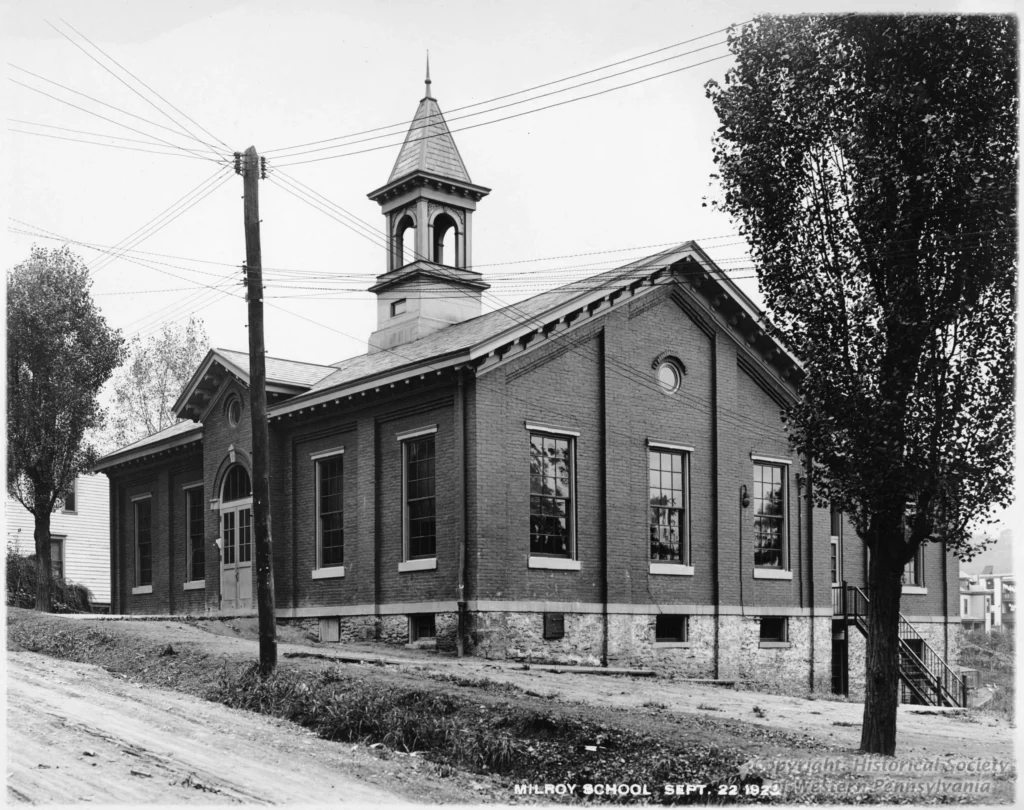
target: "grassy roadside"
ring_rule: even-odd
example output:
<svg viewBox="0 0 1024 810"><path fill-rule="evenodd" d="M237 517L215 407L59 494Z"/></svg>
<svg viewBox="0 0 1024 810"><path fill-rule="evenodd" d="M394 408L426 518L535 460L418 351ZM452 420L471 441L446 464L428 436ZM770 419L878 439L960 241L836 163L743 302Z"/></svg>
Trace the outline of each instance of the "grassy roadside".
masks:
<svg viewBox="0 0 1024 810"><path fill-rule="evenodd" d="M371 744L385 759L388 751L410 752L431 763L437 774L464 779L466 774L486 774L502 789L481 798L506 802L537 800L516 796L512 785L649 785L651 796L590 796L591 800L627 803L703 803L772 802L775 796L758 796L764 780L746 765L753 756L850 756L813 738L717 718L667 711L664 703L628 712L570 703L496 681L449 672L424 671L415 666L395 668L327 663L307 658L284 658L275 677L264 681L254 675L250 648L238 648L229 656L215 654L214 637L190 636L190 643L176 643L173 655L160 640L172 622L90 622L15 610L8 612L8 647L99 665L118 676L142 683L172 688L237 708L256 711L295 722L330 740ZM825 786L781 800L812 804L867 803L943 803L951 799L866 790L853 795ZM703 784L736 789L736 795L720 797L716 792L667 797L661 786ZM547 801L572 800L555 795L538 797Z"/></svg>

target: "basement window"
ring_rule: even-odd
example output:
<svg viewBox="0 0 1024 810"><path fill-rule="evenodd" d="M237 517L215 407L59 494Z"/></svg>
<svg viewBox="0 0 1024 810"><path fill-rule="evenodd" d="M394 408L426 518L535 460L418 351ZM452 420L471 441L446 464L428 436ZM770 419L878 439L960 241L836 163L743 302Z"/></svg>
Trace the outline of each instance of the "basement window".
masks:
<svg viewBox="0 0 1024 810"><path fill-rule="evenodd" d="M418 640L436 638L435 614L418 614L410 616L410 641L414 642Z"/></svg>
<svg viewBox="0 0 1024 810"><path fill-rule="evenodd" d="M688 616L681 615L660 614L656 616L655 639L657 643L688 642Z"/></svg>
<svg viewBox="0 0 1024 810"><path fill-rule="evenodd" d="M760 620L760 628L759 639L761 647L770 646L788 646L788 621L786 617L775 617L763 616Z"/></svg>
<svg viewBox="0 0 1024 810"><path fill-rule="evenodd" d="M403 298L392 302L390 305L390 313L391 317L395 317L406 312L407 306L407 299Z"/></svg>

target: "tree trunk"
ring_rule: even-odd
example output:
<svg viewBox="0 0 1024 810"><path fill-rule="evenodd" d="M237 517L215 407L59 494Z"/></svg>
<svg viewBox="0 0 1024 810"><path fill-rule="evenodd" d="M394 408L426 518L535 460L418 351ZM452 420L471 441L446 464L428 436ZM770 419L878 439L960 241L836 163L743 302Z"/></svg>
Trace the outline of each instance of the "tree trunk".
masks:
<svg viewBox="0 0 1024 810"><path fill-rule="evenodd" d="M896 740L896 724L899 683L899 643L898 634L900 599L902 588L900 573L894 573L886 545L882 545L871 557L868 575L870 605L869 610L866 667L866 691L861 744L861 752L891 756L895 754Z"/></svg>
<svg viewBox="0 0 1024 810"><path fill-rule="evenodd" d="M48 613L52 612L51 577L50 573L51 565L50 534L50 512L44 510L35 514L35 527L34 531L37 575L35 607L37 611Z"/></svg>

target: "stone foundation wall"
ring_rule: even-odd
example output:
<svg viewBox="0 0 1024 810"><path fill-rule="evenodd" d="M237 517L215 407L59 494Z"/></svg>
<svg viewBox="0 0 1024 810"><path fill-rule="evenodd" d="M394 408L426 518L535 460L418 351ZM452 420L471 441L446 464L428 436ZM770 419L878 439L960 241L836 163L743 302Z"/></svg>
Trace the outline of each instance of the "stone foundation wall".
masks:
<svg viewBox="0 0 1024 810"><path fill-rule="evenodd" d="M478 612L469 614L467 648L473 654L492 659L508 659L547 663L582 665L600 665L603 648L603 622L601 614L564 614L564 638L547 640L543 638L543 613Z"/></svg>
<svg viewBox="0 0 1024 810"><path fill-rule="evenodd" d="M958 620L945 623L940 622L926 623L912 622L913 626L938 655L944 658L953 670L958 673L957 663L959 656L961 642L960 633L960 622ZM857 628L851 627L849 637L849 695L851 699L864 700L866 685L866 639Z"/></svg>
<svg viewBox="0 0 1024 810"><path fill-rule="evenodd" d="M827 692L831 686L831 618L789 617L789 642L784 647L762 648L759 643L759 619L729 616L719 617L720 666L715 665L715 617L690 615L687 642L657 642L655 638L655 615L613 614L608 616L608 662L609 666L642 667L687 678L731 677L757 687L803 696L813 689ZM564 614L564 638L543 639L543 613L486 612L470 614L468 650L481 657L574 665L600 665L603 651L603 617L599 614ZM814 626L814 656L811 645L811 622Z"/></svg>
<svg viewBox="0 0 1024 810"><path fill-rule="evenodd" d="M345 643L371 641L379 641L390 645L403 646L410 642L409 616L404 614L382 616L370 615L312 618L283 619L278 621L307 631L322 641L326 641L321 631L321 622L334 620L338 623L338 643ZM436 648L445 651L455 651L458 618L456 612L435 613Z"/></svg>

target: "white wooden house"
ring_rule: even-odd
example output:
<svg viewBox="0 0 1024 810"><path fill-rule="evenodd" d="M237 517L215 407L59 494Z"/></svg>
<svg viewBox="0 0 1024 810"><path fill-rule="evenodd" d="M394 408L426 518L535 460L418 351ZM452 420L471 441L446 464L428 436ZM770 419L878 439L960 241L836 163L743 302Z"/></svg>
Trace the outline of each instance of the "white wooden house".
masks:
<svg viewBox="0 0 1024 810"><path fill-rule="evenodd" d="M86 585L92 593L94 604L99 607L110 606L110 572L109 491L107 478L97 475L81 475L76 479L74 491L63 508L59 508L51 515L51 555L54 572L68 580ZM25 556L34 553L34 516L13 498L7 497L5 511L7 544Z"/></svg>

